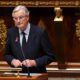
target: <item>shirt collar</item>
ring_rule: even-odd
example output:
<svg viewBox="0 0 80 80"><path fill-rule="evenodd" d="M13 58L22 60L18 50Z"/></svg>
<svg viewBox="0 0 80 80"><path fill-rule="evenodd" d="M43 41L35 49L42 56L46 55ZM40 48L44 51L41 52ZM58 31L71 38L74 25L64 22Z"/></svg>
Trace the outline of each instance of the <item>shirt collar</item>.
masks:
<svg viewBox="0 0 80 80"><path fill-rule="evenodd" d="M29 35L30 29L30 23L28 23L28 24L25 30L24 29L25 34ZM19 29L19 33L20 35L22 31Z"/></svg>

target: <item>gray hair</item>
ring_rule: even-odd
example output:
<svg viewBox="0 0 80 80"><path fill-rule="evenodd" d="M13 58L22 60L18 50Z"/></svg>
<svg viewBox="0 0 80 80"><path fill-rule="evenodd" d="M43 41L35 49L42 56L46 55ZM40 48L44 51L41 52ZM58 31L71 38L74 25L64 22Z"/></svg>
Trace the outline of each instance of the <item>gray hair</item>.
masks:
<svg viewBox="0 0 80 80"><path fill-rule="evenodd" d="M12 12L12 17L15 15L13 14L21 10L27 15L29 16L29 12L30 13L28 9L27 10L26 6L20 5L16 7L15 7Z"/></svg>

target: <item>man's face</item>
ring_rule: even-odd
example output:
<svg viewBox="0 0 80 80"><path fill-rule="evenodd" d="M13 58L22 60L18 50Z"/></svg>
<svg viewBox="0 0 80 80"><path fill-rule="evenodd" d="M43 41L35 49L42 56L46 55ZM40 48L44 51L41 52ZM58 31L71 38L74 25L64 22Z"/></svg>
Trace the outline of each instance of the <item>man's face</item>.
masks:
<svg viewBox="0 0 80 80"><path fill-rule="evenodd" d="M16 26L20 29L23 30L26 28L29 21L29 16L25 15L26 14L22 11L17 11L19 12L15 12L13 18L15 25Z"/></svg>

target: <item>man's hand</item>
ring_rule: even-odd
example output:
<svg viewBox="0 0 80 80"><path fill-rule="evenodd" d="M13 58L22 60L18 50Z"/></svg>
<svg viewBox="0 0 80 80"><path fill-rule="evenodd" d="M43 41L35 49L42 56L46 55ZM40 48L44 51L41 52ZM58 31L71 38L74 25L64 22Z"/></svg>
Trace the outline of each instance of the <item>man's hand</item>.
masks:
<svg viewBox="0 0 80 80"><path fill-rule="evenodd" d="M22 63L17 59L13 59L11 63L14 67L17 67L22 66Z"/></svg>
<svg viewBox="0 0 80 80"><path fill-rule="evenodd" d="M22 64L27 67L32 67L37 65L35 60L34 60L27 59L23 61Z"/></svg>

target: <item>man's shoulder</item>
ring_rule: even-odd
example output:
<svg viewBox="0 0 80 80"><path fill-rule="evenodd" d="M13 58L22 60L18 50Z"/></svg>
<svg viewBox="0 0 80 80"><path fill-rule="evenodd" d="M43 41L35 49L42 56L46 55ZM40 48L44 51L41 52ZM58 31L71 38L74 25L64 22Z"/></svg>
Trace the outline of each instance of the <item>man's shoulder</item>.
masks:
<svg viewBox="0 0 80 80"><path fill-rule="evenodd" d="M44 30L40 27L36 25L32 24L31 25L32 29L36 32L38 33L42 33Z"/></svg>
<svg viewBox="0 0 80 80"><path fill-rule="evenodd" d="M8 32L13 32L17 30L17 27L12 27L8 29Z"/></svg>

